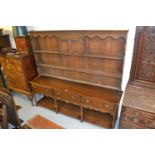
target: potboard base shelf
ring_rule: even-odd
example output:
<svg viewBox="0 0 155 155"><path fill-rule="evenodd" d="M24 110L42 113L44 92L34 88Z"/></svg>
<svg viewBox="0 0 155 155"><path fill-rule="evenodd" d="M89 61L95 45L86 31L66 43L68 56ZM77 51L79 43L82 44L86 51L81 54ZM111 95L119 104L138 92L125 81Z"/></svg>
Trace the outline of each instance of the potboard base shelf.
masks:
<svg viewBox="0 0 155 155"><path fill-rule="evenodd" d="M99 126L108 128L112 128L112 123L109 122L112 122L112 116L110 114L98 112L98 111L87 109L84 108L83 111L83 121L89 122ZM68 103L63 102L61 101L57 101L58 109L58 113L60 113L76 118L80 121L81 117L81 115L80 106L75 105ZM50 110L55 111L55 107L54 100L52 98L48 97L44 97L44 98L37 102L37 106L40 106Z"/></svg>

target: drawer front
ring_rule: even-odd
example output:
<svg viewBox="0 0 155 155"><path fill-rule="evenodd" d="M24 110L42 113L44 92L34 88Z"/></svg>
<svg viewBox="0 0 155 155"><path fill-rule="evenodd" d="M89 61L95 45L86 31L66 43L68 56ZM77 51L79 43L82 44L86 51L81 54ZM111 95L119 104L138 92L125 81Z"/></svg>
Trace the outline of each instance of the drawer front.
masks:
<svg viewBox="0 0 155 155"><path fill-rule="evenodd" d="M155 121L142 117L139 117L132 115L124 113L122 115L122 119L127 121L132 122L136 124L137 124L148 127L149 128L155 128Z"/></svg>
<svg viewBox="0 0 155 155"><path fill-rule="evenodd" d="M81 104L81 100L80 96L77 95L72 93L67 90L62 91L58 90L55 89L54 91L55 97L57 100L61 100L67 102L68 102L79 105Z"/></svg>
<svg viewBox="0 0 155 155"><path fill-rule="evenodd" d="M21 73L17 72L13 73L15 74L8 72L6 73L5 73L7 77L7 80L11 80L21 82L19 83L26 82L27 81L25 75Z"/></svg>
<svg viewBox="0 0 155 155"><path fill-rule="evenodd" d="M91 106L95 108L98 108L101 112L103 108L104 109L105 109L113 111L115 109L115 105L111 105L106 103L103 101L99 100L86 97L82 97L81 100L84 106Z"/></svg>
<svg viewBox="0 0 155 155"><path fill-rule="evenodd" d="M11 65L21 65L22 64L21 59L10 57L11 58L7 58L3 59L3 64L6 65L10 64Z"/></svg>
<svg viewBox="0 0 155 155"><path fill-rule="evenodd" d="M25 82L21 82L14 80L11 79L10 81L10 79L8 80L7 81L9 87L13 87L19 89L21 89L25 91L30 91L29 85Z"/></svg>
<svg viewBox="0 0 155 155"><path fill-rule="evenodd" d="M122 111L129 114L134 115L138 117L141 117L146 116L144 117L150 119L155 120L155 114L146 112L132 108L126 107L123 106Z"/></svg>
<svg viewBox="0 0 155 155"><path fill-rule="evenodd" d="M32 84L32 88L34 92L35 90L35 92L44 94L45 96L54 97L53 89L52 88L48 88L43 86L40 86Z"/></svg>
<svg viewBox="0 0 155 155"><path fill-rule="evenodd" d="M22 64L20 65L14 65L14 70L18 71L16 72L24 73L24 70Z"/></svg>
<svg viewBox="0 0 155 155"><path fill-rule="evenodd" d="M121 120L120 123L120 129L147 129L147 127L146 127L132 123L127 121Z"/></svg>
<svg viewBox="0 0 155 155"><path fill-rule="evenodd" d="M24 73L24 71L22 67L23 66L14 66L10 67L12 66L6 66L8 67L4 66L4 72L6 72L14 74L16 72L20 73Z"/></svg>
<svg viewBox="0 0 155 155"><path fill-rule="evenodd" d="M103 101L98 100L94 100L95 102L95 106L96 106L102 109L103 108L105 108L113 111L114 109L115 111L116 107L117 106L109 104Z"/></svg>
<svg viewBox="0 0 155 155"><path fill-rule="evenodd" d="M15 72L24 72L23 67L23 66L22 62L18 59L6 59L5 61L4 59L3 66L5 71L14 73Z"/></svg>

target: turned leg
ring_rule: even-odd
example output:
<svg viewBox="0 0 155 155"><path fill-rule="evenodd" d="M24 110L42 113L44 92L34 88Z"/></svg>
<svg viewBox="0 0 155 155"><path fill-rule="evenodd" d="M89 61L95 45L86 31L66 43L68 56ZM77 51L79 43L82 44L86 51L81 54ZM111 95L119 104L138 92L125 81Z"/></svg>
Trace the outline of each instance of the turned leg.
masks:
<svg viewBox="0 0 155 155"><path fill-rule="evenodd" d="M115 128L115 124L117 119L117 111L112 115L113 119L112 124L112 128Z"/></svg>
<svg viewBox="0 0 155 155"><path fill-rule="evenodd" d="M54 99L55 109L56 115L58 112L58 108L57 101L58 100Z"/></svg>
<svg viewBox="0 0 155 155"><path fill-rule="evenodd" d="M112 127L113 128L115 128L116 122L118 115L118 106L116 106L115 112L112 114L111 115L113 116Z"/></svg>
<svg viewBox="0 0 155 155"><path fill-rule="evenodd" d="M113 115L112 127L113 129L115 127L115 123L116 119Z"/></svg>
<svg viewBox="0 0 155 155"><path fill-rule="evenodd" d="M36 100L35 95L28 95L28 98L31 102L32 106L36 106Z"/></svg>

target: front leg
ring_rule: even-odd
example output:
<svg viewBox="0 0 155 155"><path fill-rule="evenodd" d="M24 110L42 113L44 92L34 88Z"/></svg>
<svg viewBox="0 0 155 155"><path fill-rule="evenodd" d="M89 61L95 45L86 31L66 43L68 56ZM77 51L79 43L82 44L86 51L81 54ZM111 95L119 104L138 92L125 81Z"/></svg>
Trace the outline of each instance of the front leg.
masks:
<svg viewBox="0 0 155 155"><path fill-rule="evenodd" d="M31 102L32 106L36 106L36 98L34 94L30 94L32 95L28 95L28 98Z"/></svg>

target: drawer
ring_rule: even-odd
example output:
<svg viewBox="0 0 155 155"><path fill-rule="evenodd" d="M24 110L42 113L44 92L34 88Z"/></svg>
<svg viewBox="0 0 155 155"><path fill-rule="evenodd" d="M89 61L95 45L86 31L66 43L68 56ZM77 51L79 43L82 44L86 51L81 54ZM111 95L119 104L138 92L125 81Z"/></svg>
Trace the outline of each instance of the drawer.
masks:
<svg viewBox="0 0 155 155"><path fill-rule="evenodd" d="M21 60L16 58L11 57L9 58L5 58L3 61L4 64L7 65L9 64L14 65L14 64L21 65L22 64Z"/></svg>
<svg viewBox="0 0 155 155"><path fill-rule="evenodd" d="M147 129L147 127L146 127L132 123L127 121L121 120L120 123L120 129Z"/></svg>
<svg viewBox="0 0 155 155"><path fill-rule="evenodd" d="M34 90L35 92L44 94L45 96L54 97L53 89L52 88L48 88L46 87L33 84L32 85L33 92Z"/></svg>
<svg viewBox="0 0 155 155"><path fill-rule="evenodd" d="M79 105L81 104L81 97L78 95L72 93L67 90L62 91L58 90L54 90L55 97L57 100L61 100L67 102L68 102Z"/></svg>
<svg viewBox="0 0 155 155"><path fill-rule="evenodd" d="M122 113L122 119L126 121L127 121L140 125L145 126L149 128L155 128L155 119L154 121L143 117L138 117L130 114Z"/></svg>
<svg viewBox="0 0 155 155"><path fill-rule="evenodd" d="M116 110L116 106L113 104L114 105L106 103L105 101L99 100L94 100L94 106L95 106L102 109L103 108L104 109L105 108L109 110L113 110L111 111Z"/></svg>
<svg viewBox="0 0 155 155"><path fill-rule="evenodd" d="M24 72L24 70L22 64L22 62L20 65L14 64L9 64L11 63L3 65L4 70L7 72L14 72L12 73L17 72Z"/></svg>
<svg viewBox="0 0 155 155"><path fill-rule="evenodd" d="M102 110L103 109L107 109L113 111L115 109L115 105L111 105L104 102L105 101L90 98L86 97L82 97L81 100L84 106L88 106L89 105L95 107L93 108L98 108L101 112Z"/></svg>
<svg viewBox="0 0 155 155"><path fill-rule="evenodd" d="M138 116L136 117L141 117L146 116L144 117L150 119L155 120L155 114L143 111L139 110L134 108L126 107L123 106L122 111L123 112L133 115Z"/></svg>
<svg viewBox="0 0 155 155"><path fill-rule="evenodd" d="M15 74L10 73L6 73L7 79L9 81L16 81L20 83L27 82L27 81L24 74L20 73L13 73Z"/></svg>
<svg viewBox="0 0 155 155"><path fill-rule="evenodd" d="M28 83L22 82L23 83L15 81L11 80L13 81L9 81L7 82L9 87L13 87L19 89L25 90L26 91L30 91L30 89L28 85L26 84Z"/></svg>
<svg viewBox="0 0 155 155"><path fill-rule="evenodd" d="M20 65L14 65L14 71L15 69L18 73L19 72L23 73L24 71L22 64Z"/></svg>
<svg viewBox="0 0 155 155"><path fill-rule="evenodd" d="M4 65L3 63L3 67L5 71L9 71L14 70L12 66L13 65L7 64Z"/></svg>

